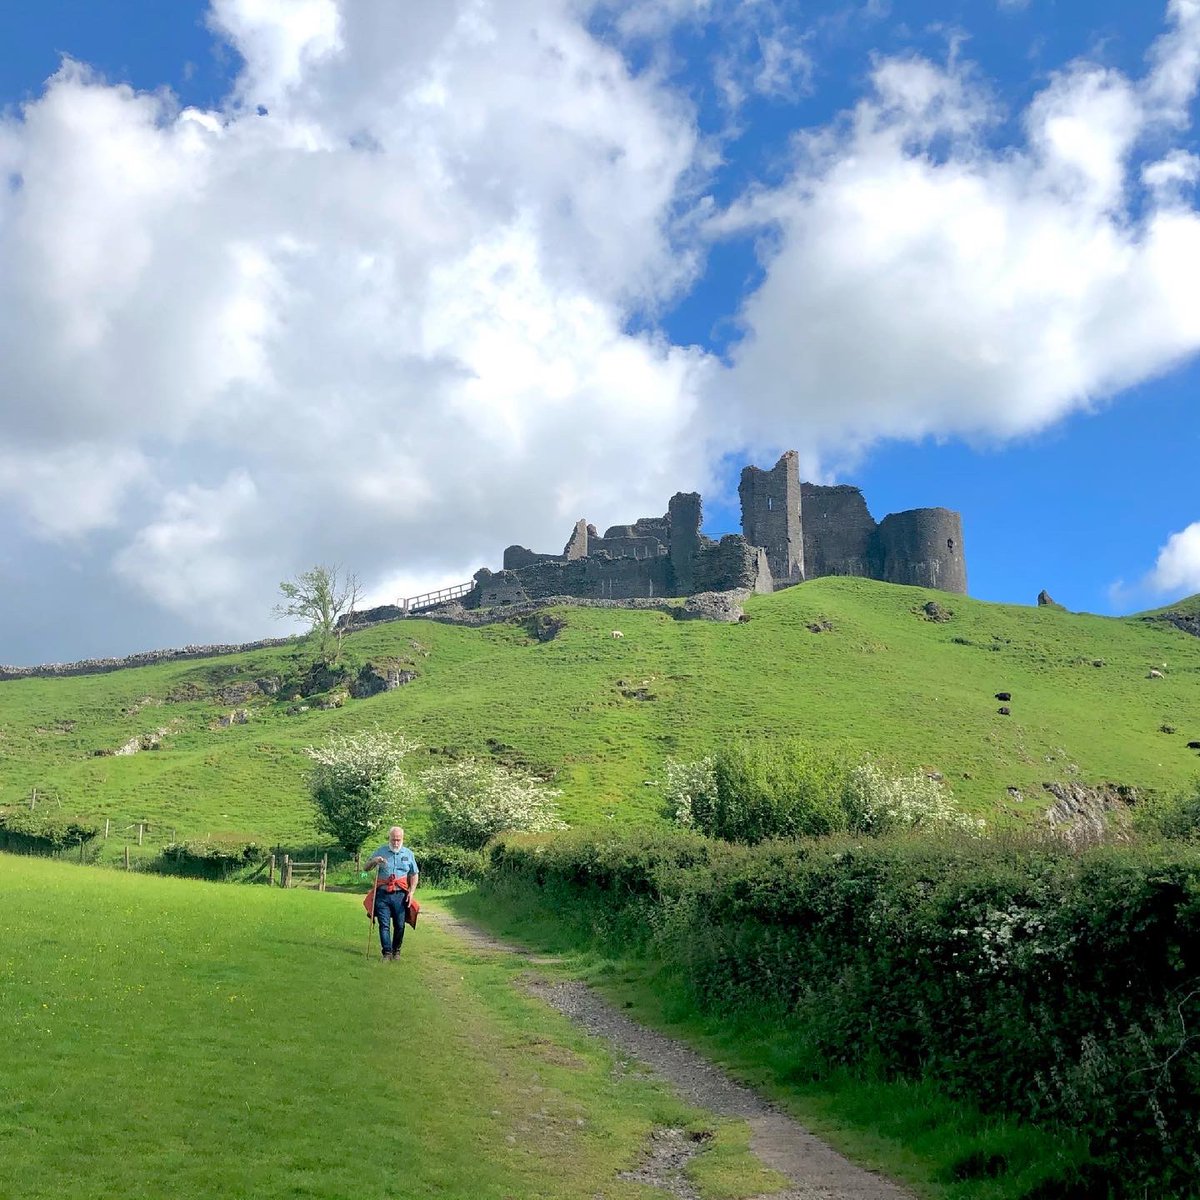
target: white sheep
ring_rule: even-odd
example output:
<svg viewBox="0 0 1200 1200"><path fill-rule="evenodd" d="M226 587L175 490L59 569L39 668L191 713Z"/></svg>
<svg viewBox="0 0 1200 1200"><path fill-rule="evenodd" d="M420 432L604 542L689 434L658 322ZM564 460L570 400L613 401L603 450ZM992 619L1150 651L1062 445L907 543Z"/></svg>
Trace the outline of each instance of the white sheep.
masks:
<svg viewBox="0 0 1200 1200"><path fill-rule="evenodd" d="M1147 678L1154 679L1161 679L1165 677L1162 671L1153 667L1148 673Z"/></svg>
<svg viewBox="0 0 1200 1200"><path fill-rule="evenodd" d="M623 632L619 630L613 630L611 633L611 637L615 639L621 638L625 637L624 636Z"/></svg>

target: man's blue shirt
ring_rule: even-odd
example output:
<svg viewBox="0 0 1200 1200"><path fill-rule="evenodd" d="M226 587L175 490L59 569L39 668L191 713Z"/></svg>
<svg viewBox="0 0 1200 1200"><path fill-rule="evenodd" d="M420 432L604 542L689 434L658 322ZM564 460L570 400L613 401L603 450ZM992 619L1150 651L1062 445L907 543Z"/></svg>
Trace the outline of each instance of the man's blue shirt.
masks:
<svg viewBox="0 0 1200 1200"><path fill-rule="evenodd" d="M410 873L420 873L414 856L409 848L404 846L394 852L389 845L385 844L374 851L370 857L381 857L385 861L378 866L377 876L380 881L385 880L391 875L403 877Z"/></svg>

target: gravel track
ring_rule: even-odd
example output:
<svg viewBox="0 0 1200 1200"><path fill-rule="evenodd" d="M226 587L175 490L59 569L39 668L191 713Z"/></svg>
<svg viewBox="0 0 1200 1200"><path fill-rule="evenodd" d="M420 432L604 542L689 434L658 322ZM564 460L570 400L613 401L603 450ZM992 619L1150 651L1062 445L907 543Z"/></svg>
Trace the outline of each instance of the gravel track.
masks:
<svg viewBox="0 0 1200 1200"><path fill-rule="evenodd" d="M746 1119L751 1129L750 1149L764 1165L779 1172L791 1182L789 1188L758 1200L914 1200L914 1195L881 1176L854 1165L782 1111L680 1041L634 1022L586 985L577 981L556 981L533 976L523 983L527 990L584 1028L591 1035L605 1039L621 1057L637 1060L670 1085L687 1103L720 1116ZM518 955L533 965L556 960L536 957L444 912L428 913L433 922L477 948ZM659 1173L653 1165L657 1150L653 1138L648 1154L648 1175L639 1178L681 1198L695 1195L682 1178L681 1161L686 1161L687 1154L666 1153L669 1164ZM675 1130L657 1138L660 1146Z"/></svg>

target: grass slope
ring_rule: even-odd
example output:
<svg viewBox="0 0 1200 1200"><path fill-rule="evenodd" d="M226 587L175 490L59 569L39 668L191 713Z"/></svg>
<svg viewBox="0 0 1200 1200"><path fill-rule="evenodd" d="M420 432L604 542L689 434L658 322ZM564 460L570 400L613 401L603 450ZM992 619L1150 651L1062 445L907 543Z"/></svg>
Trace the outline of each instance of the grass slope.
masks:
<svg viewBox="0 0 1200 1200"><path fill-rule="evenodd" d="M490 738L501 755L556 770L566 816L574 822L635 821L657 816L661 803L656 786L665 756L697 757L729 737L787 734L867 750L902 767L940 770L965 806L999 819L1022 819L1045 808L1041 784L1052 780L1110 781L1172 791L1191 782L1200 762L1184 743L1200 738L1200 640L1164 624L996 604L865 580L829 578L749 601L746 625L676 622L663 613L566 608L560 636L541 644L516 623L472 629L413 620L364 630L349 640L353 657L409 659L419 677L404 688L337 709L289 715L285 700L253 701L249 724L217 728L217 717L240 705L212 698L223 685L296 670L302 652L280 649L84 677L0 683L0 803L20 803L34 788L61 799L64 810L112 820L118 848L133 822L150 820L158 837L236 831L298 846L313 838L305 796L303 747L333 732L373 726L401 730L431 749L488 753ZM122 757L95 757L93 752L163 729L163 749ZM945 623L926 619L921 607L931 598L954 613ZM996 692L1012 692L1011 716L999 716ZM1148 669L1165 665L1165 679L1148 679Z"/></svg>
<svg viewBox="0 0 1200 1200"><path fill-rule="evenodd" d="M591 1197L632 1200L661 1194L618 1177L637 1164L650 1129L672 1125L715 1134L691 1175L707 1200L773 1191L779 1181L749 1160L745 1123L707 1121L640 1075L615 1071L611 1058L558 1015L512 986L519 960L473 953L449 936L425 925L409 935L400 964L364 958L365 921L357 897L227 887L5 858L0 875L0 1196L41 1197L277 1197L352 1200L405 1196L490 1200Z"/></svg>

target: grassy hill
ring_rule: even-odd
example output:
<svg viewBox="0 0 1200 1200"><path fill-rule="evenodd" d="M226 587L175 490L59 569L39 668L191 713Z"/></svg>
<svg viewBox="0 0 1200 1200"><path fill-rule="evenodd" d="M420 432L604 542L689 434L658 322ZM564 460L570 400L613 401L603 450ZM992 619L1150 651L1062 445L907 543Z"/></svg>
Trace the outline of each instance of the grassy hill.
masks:
<svg viewBox="0 0 1200 1200"><path fill-rule="evenodd" d="M1042 782L1075 779L1173 791L1194 779L1200 759L1185 743L1200 738L1200 640L1165 623L1003 605L858 579L826 578L749 602L744 625L673 621L666 613L578 608L555 610L565 624L554 639L540 642L522 622L467 628L414 620L377 626L348 639L351 657L404 665L418 676L404 687L326 711L300 706L284 692L238 701L254 680L292 678L304 669L303 649L285 647L89 676L0 682L0 805L26 802L33 788L64 810L112 821L112 847L123 843L133 822L150 821L154 838L235 832L295 846L313 840L305 794L306 746L334 732L374 726L404 731L430 751L489 753L554 773L570 821L630 823L658 817L663 758L700 756L725 739L789 734L866 750L901 767L940 771L964 806L998 820L1024 820L1044 810ZM140 736L160 738L160 748L116 757L108 753ZM247 724L219 725L237 707L248 710ZM1011 692L1008 716L999 714L998 692ZM949 619L930 619L929 600Z"/></svg>

